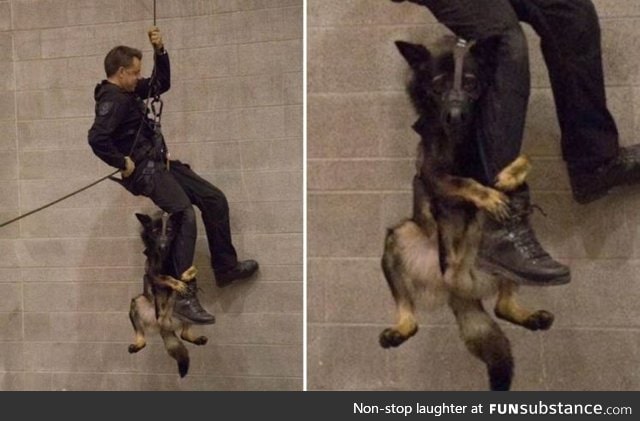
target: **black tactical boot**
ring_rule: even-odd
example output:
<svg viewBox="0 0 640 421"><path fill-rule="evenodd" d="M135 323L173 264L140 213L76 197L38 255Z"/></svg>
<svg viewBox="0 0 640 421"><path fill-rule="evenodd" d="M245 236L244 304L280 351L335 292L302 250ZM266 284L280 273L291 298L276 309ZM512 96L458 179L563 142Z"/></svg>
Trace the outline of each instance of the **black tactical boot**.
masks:
<svg viewBox="0 0 640 421"><path fill-rule="evenodd" d="M187 292L182 295L178 295L174 308L174 314L179 318L186 322L196 324L211 324L215 323L215 317L207 312L200 304L196 294L197 292L197 285L195 279L187 283L188 287Z"/></svg>
<svg viewBox="0 0 640 421"><path fill-rule="evenodd" d="M585 204L605 196L611 188L620 185L627 185L640 182L640 144L628 147L620 148L618 156L605 163L593 168L571 164L568 165L570 180L574 198L578 203Z"/></svg>
<svg viewBox="0 0 640 421"><path fill-rule="evenodd" d="M217 272L215 273L216 283L218 287L224 287L229 285L235 280L247 278L253 275L257 270L259 266L255 260L247 260L238 262L236 266L232 269L221 273Z"/></svg>
<svg viewBox="0 0 640 421"><path fill-rule="evenodd" d="M484 231L477 262L480 267L488 271L505 277L518 283L541 286L565 284L570 281L570 271L568 267L554 260L542 247L538 241L532 228L529 223L529 216L531 209L528 189L525 187L510 195L510 215L508 220L501 222L488 218L485 224Z"/></svg>

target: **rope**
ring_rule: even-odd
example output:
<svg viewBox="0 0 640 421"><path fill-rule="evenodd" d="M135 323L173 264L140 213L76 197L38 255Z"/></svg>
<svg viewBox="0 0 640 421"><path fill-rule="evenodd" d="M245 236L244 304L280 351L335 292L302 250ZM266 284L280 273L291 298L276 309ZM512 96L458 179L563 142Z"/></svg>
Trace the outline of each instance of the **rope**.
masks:
<svg viewBox="0 0 640 421"><path fill-rule="evenodd" d="M111 177L121 170L116 170L116 171L93 182L85 186L54 201L40 207L20 216L0 224L0 228L10 224L28 216L38 212L56 204L81 192L88 189L105 180Z"/></svg>
<svg viewBox="0 0 640 421"><path fill-rule="evenodd" d="M121 171L119 169L89 184L84 186L77 190L57 199L38 208L30 211L10 220L0 224L0 228L9 225L35 213L39 212L84 191L98 184L107 179L110 179L117 182L121 181L114 177L114 176ZM149 110L149 102L152 96L156 77L156 67L154 62L154 66L149 82L149 89L144 109ZM138 141L143 125L147 122L144 120L148 117L144 115L136 134L129 155L131 155ZM156 0L153 0L153 16L154 26L156 26ZM162 109L162 102L159 95L154 95L154 101L160 101L160 114ZM160 115L159 115L155 115L155 109L153 109L155 123L159 125ZM154 60L155 62L155 53L154 55Z"/></svg>

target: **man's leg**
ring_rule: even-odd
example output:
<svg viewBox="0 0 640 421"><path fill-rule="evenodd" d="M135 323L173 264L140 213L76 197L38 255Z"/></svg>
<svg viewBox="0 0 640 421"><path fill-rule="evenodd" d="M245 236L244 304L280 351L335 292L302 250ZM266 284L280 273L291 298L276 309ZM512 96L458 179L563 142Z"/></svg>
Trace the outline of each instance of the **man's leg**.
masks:
<svg viewBox="0 0 640 421"><path fill-rule="evenodd" d="M492 185L496 175L520 154L530 89L528 50L524 33L518 23L517 27L506 30L500 39L497 51L497 61L493 82L480 102L481 121L479 128L478 139L481 143L480 150L486 154L484 160L489 163L486 184ZM479 265L524 284L555 285L570 282L570 271L568 267L554 260L544 249L539 242L530 224L529 217L532 210L528 186L524 184L518 191L508 194L510 201L510 216L506 221L500 221L489 218L485 226L485 232L479 254Z"/></svg>
<svg viewBox="0 0 640 421"><path fill-rule="evenodd" d="M190 200L180 185L171 173L166 170L163 163L153 163L153 173L146 178L137 176L137 183L146 184L136 186L139 191L143 191L156 205L164 211L177 216L177 232L172 245L170 268L170 275L177 279L193 264L197 231L194 211ZM174 313L190 322L198 324L210 324L215 322L214 316L208 313L203 309L196 296L197 288L195 279L188 283L189 288L186 294L179 296L175 303ZM141 167L138 171L147 166L147 161L140 163Z"/></svg>
<svg viewBox="0 0 640 421"><path fill-rule="evenodd" d="M495 36L496 46L493 79L480 101L481 115L478 134L480 160L484 163L482 173L470 175L489 186L499 172L520 154L530 89L530 79L527 43L517 15L508 0L412 0L413 3L424 5L446 26L458 36L472 40L481 40ZM530 205L528 190L524 187L521 191L511 195L511 218L505 222L492 220L487 223L479 257L479 264L510 276L514 279L546 285L568 282L570 277L569 268L553 260L540 245L529 223Z"/></svg>
<svg viewBox="0 0 640 421"><path fill-rule="evenodd" d="M226 286L234 280L249 277L258 269L258 263L252 260L238 261L236 251L232 243L229 214L229 208L227 200L223 192L206 180L199 176L186 165L178 161L172 161L170 168L173 175L183 188L192 203L200 209L205 227L211 258L211 263L216 276L216 282L218 286Z"/></svg>
<svg viewBox="0 0 640 421"><path fill-rule="evenodd" d="M567 162L574 198L581 203L588 203L605 195L611 187L621 184L630 184L640 181L640 146L620 148L616 124L607 107L603 72L600 28L597 13L591 0L510 0L521 19L530 24L541 38L541 46L549 74L562 135L562 145L563 157Z"/></svg>

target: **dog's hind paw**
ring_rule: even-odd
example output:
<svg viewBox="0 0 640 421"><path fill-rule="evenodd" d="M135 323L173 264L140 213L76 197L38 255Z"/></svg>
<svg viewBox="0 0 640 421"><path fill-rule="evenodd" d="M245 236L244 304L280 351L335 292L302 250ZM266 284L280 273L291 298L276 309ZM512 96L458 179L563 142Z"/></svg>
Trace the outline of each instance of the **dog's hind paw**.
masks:
<svg viewBox="0 0 640 421"><path fill-rule="evenodd" d="M403 343L411 337L418 331L417 325L416 328L408 335L403 334L395 328L388 328L382 331L379 337L379 342L382 347L386 349L392 347L397 347Z"/></svg>
<svg viewBox="0 0 640 421"><path fill-rule="evenodd" d="M204 345L208 342L208 338L205 336L200 336L196 338L192 343L196 345Z"/></svg>
<svg viewBox="0 0 640 421"><path fill-rule="evenodd" d="M146 343L141 345L134 344L130 344L128 348L128 352L131 353L136 353L138 352L146 346Z"/></svg>
<svg viewBox="0 0 640 421"><path fill-rule="evenodd" d="M543 310L539 310L534 313L527 318L523 326L530 330L534 331L539 330L548 330L552 326L554 319L554 315L547 311Z"/></svg>

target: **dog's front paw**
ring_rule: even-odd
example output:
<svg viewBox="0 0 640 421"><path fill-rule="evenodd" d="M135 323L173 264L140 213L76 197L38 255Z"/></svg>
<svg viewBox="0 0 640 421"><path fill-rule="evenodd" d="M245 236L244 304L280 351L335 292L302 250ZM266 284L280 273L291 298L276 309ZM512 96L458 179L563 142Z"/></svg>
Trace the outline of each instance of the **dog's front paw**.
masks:
<svg viewBox="0 0 640 421"><path fill-rule="evenodd" d="M510 191L515 189L521 182L515 174L502 172L496 178L496 182L494 185L495 188L504 191Z"/></svg>
<svg viewBox="0 0 640 421"><path fill-rule="evenodd" d="M187 284L181 281L177 281L173 286L173 290L180 294L184 294L188 291L188 287Z"/></svg>
<svg viewBox="0 0 640 421"><path fill-rule="evenodd" d="M198 271L197 270L195 266L192 266L184 272L181 276L181 280L184 282L188 282L193 280L196 276Z"/></svg>
<svg viewBox="0 0 640 421"><path fill-rule="evenodd" d="M495 218L499 220L506 220L509 216L509 204L507 196L499 191L494 189L487 189L486 196L482 202L480 207L488 212Z"/></svg>
<svg viewBox="0 0 640 421"><path fill-rule="evenodd" d="M531 168L530 162L526 156L522 155L515 159L512 163L499 173L496 178L495 188L496 188L502 191L513 191L523 184Z"/></svg>

